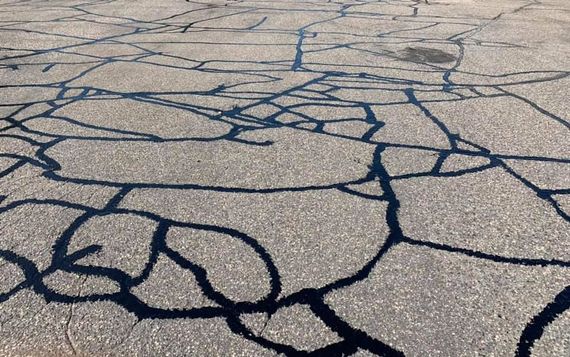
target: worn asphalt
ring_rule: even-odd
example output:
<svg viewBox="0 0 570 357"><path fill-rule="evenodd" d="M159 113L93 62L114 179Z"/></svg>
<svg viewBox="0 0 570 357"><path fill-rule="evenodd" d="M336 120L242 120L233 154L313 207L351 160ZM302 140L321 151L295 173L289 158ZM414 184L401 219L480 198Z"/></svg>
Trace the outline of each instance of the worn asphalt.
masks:
<svg viewBox="0 0 570 357"><path fill-rule="evenodd" d="M327 356L570 356L570 0L470 0L300 1L78 0L40 1L1 0L0 7L0 356L292 356L308 354Z"/></svg>

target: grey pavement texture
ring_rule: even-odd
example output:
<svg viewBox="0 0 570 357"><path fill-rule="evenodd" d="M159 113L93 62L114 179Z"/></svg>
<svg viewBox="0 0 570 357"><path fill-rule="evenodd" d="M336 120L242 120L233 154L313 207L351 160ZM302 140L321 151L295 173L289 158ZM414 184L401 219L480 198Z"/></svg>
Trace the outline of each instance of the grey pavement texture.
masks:
<svg viewBox="0 0 570 357"><path fill-rule="evenodd" d="M40 1L0 0L0 356L270 356L274 355L369 356L570 356L570 0L394 0L308 1L72 0Z"/></svg>

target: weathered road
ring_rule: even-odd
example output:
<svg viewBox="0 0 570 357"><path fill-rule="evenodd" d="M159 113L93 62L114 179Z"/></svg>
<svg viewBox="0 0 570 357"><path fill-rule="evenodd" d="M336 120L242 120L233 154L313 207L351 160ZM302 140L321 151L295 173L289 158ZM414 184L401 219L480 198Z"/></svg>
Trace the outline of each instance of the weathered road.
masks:
<svg viewBox="0 0 570 357"><path fill-rule="evenodd" d="M142 355L293 355L311 352L324 355L491 356L570 356L570 124L568 102L570 87L570 0L503 0L363 1L90 1L12 1L0 3L0 355Z"/></svg>

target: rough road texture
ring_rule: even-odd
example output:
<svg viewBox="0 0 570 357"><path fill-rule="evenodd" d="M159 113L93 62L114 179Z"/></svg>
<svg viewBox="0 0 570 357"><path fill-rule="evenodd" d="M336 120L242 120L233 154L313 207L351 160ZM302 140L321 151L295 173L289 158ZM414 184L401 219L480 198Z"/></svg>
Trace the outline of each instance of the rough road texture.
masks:
<svg viewBox="0 0 570 357"><path fill-rule="evenodd" d="M451 356L470 355L570 356L570 125L568 111L570 36L570 0L480 0L384 1L84 1L2 1L0 7L0 288L0 355L21 355L233 355L256 356L281 354Z"/></svg>

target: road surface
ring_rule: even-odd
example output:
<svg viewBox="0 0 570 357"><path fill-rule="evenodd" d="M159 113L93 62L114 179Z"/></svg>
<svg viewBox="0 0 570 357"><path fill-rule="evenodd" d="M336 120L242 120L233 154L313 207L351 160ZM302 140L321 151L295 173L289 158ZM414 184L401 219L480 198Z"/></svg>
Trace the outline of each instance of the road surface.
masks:
<svg viewBox="0 0 570 357"><path fill-rule="evenodd" d="M570 356L570 125L568 101L570 86L570 2L563 0L483 0L288 1L114 1L0 1L0 356L302 355L471 356Z"/></svg>

